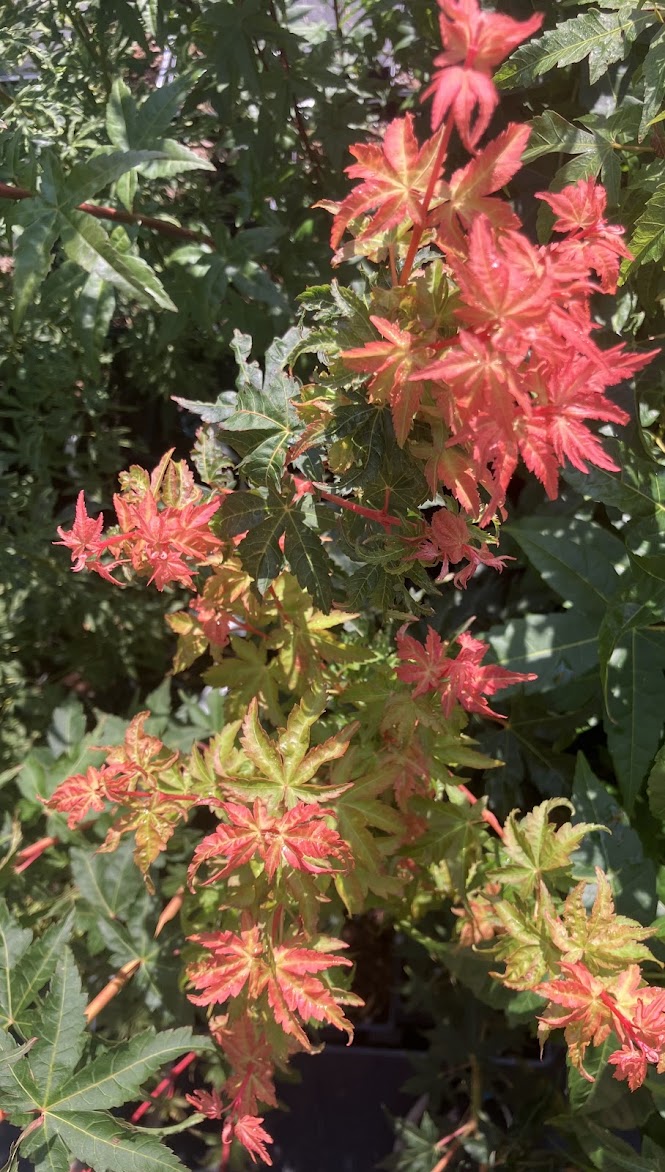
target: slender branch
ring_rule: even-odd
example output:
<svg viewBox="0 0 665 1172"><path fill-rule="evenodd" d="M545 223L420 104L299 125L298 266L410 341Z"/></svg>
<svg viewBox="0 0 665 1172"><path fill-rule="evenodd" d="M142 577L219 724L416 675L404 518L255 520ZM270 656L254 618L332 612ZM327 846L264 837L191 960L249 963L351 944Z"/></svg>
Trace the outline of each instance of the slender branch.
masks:
<svg viewBox="0 0 665 1172"><path fill-rule="evenodd" d="M137 225L155 231L164 236L176 239L191 240L209 245L213 250L216 246L212 236L176 225L159 218L88 203L77 204L77 210L83 212L95 218L130 225ZM0 199L18 201L35 197L34 193L27 189L0 182Z"/></svg>
<svg viewBox="0 0 665 1172"><path fill-rule="evenodd" d="M141 966L143 962L141 958L136 958L121 967L115 975L88 1005L85 1011L85 1017L88 1022L98 1015L122 989Z"/></svg>
<svg viewBox="0 0 665 1172"><path fill-rule="evenodd" d="M196 1059L196 1053L191 1051L171 1067L169 1074L162 1079L150 1093L150 1098L143 1101L133 1112L130 1119L131 1123L137 1124L153 1105L155 1100L163 1094L172 1094L176 1077L186 1069Z"/></svg>
<svg viewBox="0 0 665 1172"><path fill-rule="evenodd" d="M159 918L154 931L154 938L158 937L165 926L168 923L177 916L182 906L184 899L184 887L181 886L164 908Z"/></svg>
<svg viewBox="0 0 665 1172"><path fill-rule="evenodd" d="M297 131L304 151L313 168L320 177L321 171L321 161L312 144L302 113L295 96L292 101L293 113ZM280 47L278 51L280 60L287 77L290 75L291 69L288 58L284 49ZM270 0L269 9L274 22L279 29L279 21L273 0Z"/></svg>

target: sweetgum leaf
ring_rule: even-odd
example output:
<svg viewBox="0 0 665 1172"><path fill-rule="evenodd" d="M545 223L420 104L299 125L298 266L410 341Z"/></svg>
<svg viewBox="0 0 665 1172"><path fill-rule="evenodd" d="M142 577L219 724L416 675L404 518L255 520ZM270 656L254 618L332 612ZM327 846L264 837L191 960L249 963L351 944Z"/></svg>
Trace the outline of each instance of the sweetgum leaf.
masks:
<svg viewBox="0 0 665 1172"><path fill-rule="evenodd" d="M639 132L640 142L648 132L650 122L659 113L662 103L665 86L665 35L662 30L652 39L642 66L644 82L644 100Z"/></svg>
<svg viewBox="0 0 665 1172"><path fill-rule="evenodd" d="M661 188L649 198L642 213L636 221L634 230L629 242L629 247L634 259L623 261L621 273L621 284L625 281L626 276L636 268L650 261L658 261L665 251L665 190Z"/></svg>
<svg viewBox="0 0 665 1172"><path fill-rule="evenodd" d="M140 1087L166 1063L172 1061L194 1045L203 1049L207 1040L194 1038L189 1028L183 1027L157 1033L146 1031L108 1053L104 1052L59 1087L58 1096L50 1105L60 1112L74 1112L104 1109L120 1106L135 1095Z"/></svg>
<svg viewBox="0 0 665 1172"><path fill-rule="evenodd" d="M608 668L608 712L604 723L608 742L626 812L630 814L639 795L646 775L661 742L665 717L662 700L665 665L665 632L658 630L641 630L632 628L615 645L612 658Z"/></svg>
<svg viewBox="0 0 665 1172"><path fill-rule="evenodd" d="M648 779L648 792L650 809L653 814L661 823L665 823L665 746L663 746L657 754Z"/></svg>
<svg viewBox="0 0 665 1172"><path fill-rule="evenodd" d="M72 929L73 913L69 913L60 923L54 924L41 938L33 943L21 960L21 964L10 973L13 1021L24 1035L30 1030L26 1018L26 1011L52 976L64 945L68 939ZM10 1019L0 1020L0 1025L4 1028L11 1024Z"/></svg>
<svg viewBox="0 0 665 1172"><path fill-rule="evenodd" d="M564 479L582 496L619 509L623 513L629 513L632 519L657 515L665 521L665 468L636 455L627 444L612 439L604 441L604 446L619 468L620 472L613 472L593 466L586 474L567 466L563 472Z"/></svg>
<svg viewBox="0 0 665 1172"><path fill-rule="evenodd" d="M535 614L508 622L504 627L496 627L489 630L488 638L499 664L512 671L537 673L538 680L521 685L526 694L555 687L594 670L598 661L597 620L587 619L583 627L578 615L572 611L545 615ZM505 689L503 696L510 696L510 689Z"/></svg>
<svg viewBox="0 0 665 1172"><path fill-rule="evenodd" d="M60 958L43 1003L25 1018L29 1044L21 1048L7 1032L0 1030L0 1092L3 1108L10 1120L22 1123L34 1116L41 1120L40 1126L26 1136L20 1152L32 1157L36 1167L51 1170L70 1166L73 1159L80 1159L98 1172L153 1172L183 1169L179 1160L151 1134L114 1118L106 1110L140 1097L142 1083L168 1061L177 1058L184 1050L208 1048L211 1044L207 1038L196 1038L187 1027L158 1034L149 1031L107 1052L101 1051L91 1063L79 1065L88 1040L84 1010L87 1001L70 950L60 948ZM46 973L55 940L53 934L32 946L35 951L24 978L25 989L35 990L39 981L36 972ZM6 968L16 962L21 967L21 939L13 932L17 952L6 960L1 971L7 985ZM5 935L9 936L12 923L6 915Z"/></svg>
<svg viewBox="0 0 665 1172"><path fill-rule="evenodd" d="M155 307L175 311L176 307L153 270L143 259L121 251L116 247L102 224L85 213L74 210L62 211L59 214L63 245L66 255L87 272L96 274L116 288L127 297L149 307Z"/></svg>
<svg viewBox="0 0 665 1172"><path fill-rule="evenodd" d="M39 1037L29 1059L31 1073L39 1089L40 1105L47 1105L52 1101L55 1089L64 1078L72 1072L81 1056L87 1039L83 1028L85 1021L84 1012L87 1000L71 952L66 947L58 964L43 1005L28 1020L28 1033Z"/></svg>
<svg viewBox="0 0 665 1172"><path fill-rule="evenodd" d="M13 322L15 330L19 328L29 307L50 270L53 262L53 247L58 235L57 212L46 205L43 200L37 198L24 201L19 218L25 224L14 248L14 280L13 285L14 299Z"/></svg>

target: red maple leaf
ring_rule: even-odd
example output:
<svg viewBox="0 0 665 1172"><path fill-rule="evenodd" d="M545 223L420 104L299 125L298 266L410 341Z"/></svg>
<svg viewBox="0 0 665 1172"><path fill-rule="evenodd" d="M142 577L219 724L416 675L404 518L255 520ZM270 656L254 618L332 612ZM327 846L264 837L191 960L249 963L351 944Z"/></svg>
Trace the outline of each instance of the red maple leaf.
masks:
<svg viewBox="0 0 665 1172"><path fill-rule="evenodd" d="M533 674L515 673L496 665L481 665L480 661L488 650L488 645L463 632L455 638L460 649L455 659L448 656L449 643L443 641L433 628L429 626L425 646L406 634L403 626L397 636L398 653L403 662L398 666L396 674L402 681L415 683L414 697L430 691L439 691L444 714L448 717L452 714L454 703L458 702L467 710L500 720L505 718L489 707L486 698L507 687L538 678Z"/></svg>
<svg viewBox="0 0 665 1172"><path fill-rule="evenodd" d="M335 996L339 992L329 987L312 974L323 971L333 966L351 966L351 960L301 946L299 938L273 949L273 968L266 980L268 1000L277 1021L287 1033L297 1038L306 1049L311 1049L311 1045L294 1015L298 1014L304 1023L312 1019L319 1022L326 1021L347 1033L350 1043L353 1033L353 1027L344 1014ZM344 999L358 1003L357 999L343 992ZM334 941L335 947L341 948L347 947L342 941Z"/></svg>
<svg viewBox="0 0 665 1172"><path fill-rule="evenodd" d="M369 318L384 340L368 343L361 347L341 352L340 356L348 367L355 371L374 374L368 386L370 401L390 403L397 442L400 446L404 445L422 398L424 383L417 373L431 360L431 350L421 338L407 330L400 329L396 324L377 316Z"/></svg>
<svg viewBox="0 0 665 1172"><path fill-rule="evenodd" d="M272 1138L261 1125L263 1124L263 1118L250 1115L243 1115L236 1119L233 1125L233 1136L248 1152L254 1164L257 1158L269 1166L273 1164L266 1145L272 1142Z"/></svg>
<svg viewBox="0 0 665 1172"><path fill-rule="evenodd" d="M513 352L517 357L526 354L530 345L529 329L544 322L551 313L554 285L545 256L520 233L515 231L497 232L485 215L474 219L469 235L468 259L463 263L451 255L450 262L462 296L462 303L456 312L463 325L494 330L493 341L496 346L505 330L513 344Z"/></svg>
<svg viewBox="0 0 665 1172"><path fill-rule="evenodd" d="M204 504L190 503L181 508L168 505L160 510L154 496L147 491L138 502L128 501L117 493L114 497L114 505L134 569L139 572L151 572L149 584L154 581L160 591L169 583L175 581L191 587L193 574L207 558L221 547L221 541L209 530L209 521L221 505L219 497ZM184 559L189 558L196 562L193 569Z"/></svg>
<svg viewBox="0 0 665 1172"><path fill-rule="evenodd" d="M387 127L382 144L356 144L350 147L350 151L358 161L345 169L352 179L363 180L338 207L331 234L331 247L336 249L348 224L362 215L374 211L369 221L357 238L364 239L409 221L413 224L420 222L422 214L421 205L429 183L440 140L438 136L429 138L421 149L413 131L413 115L393 120Z"/></svg>
<svg viewBox="0 0 665 1172"><path fill-rule="evenodd" d="M75 520L71 530L67 531L62 527L58 527L57 532L62 540L53 544L66 546L71 552L74 572L79 572L85 568L89 557L97 555L100 549L103 524L103 514L99 513L96 518L91 518L88 514L83 490L78 494L75 513Z"/></svg>
<svg viewBox="0 0 665 1172"><path fill-rule="evenodd" d="M442 677L442 665L445 660L447 645L433 628L429 627L424 645L418 640L406 634L406 624L398 632L396 638L397 651L401 661L396 670L397 677L404 682L416 684L411 694L414 698L438 690Z"/></svg>
<svg viewBox="0 0 665 1172"><path fill-rule="evenodd" d="M249 1015L245 1014L230 1025L225 1019L212 1019L210 1025L213 1038L222 1049L232 1068L224 1086L224 1092L232 1102L232 1109L240 1114L256 1114L259 1101L276 1108L277 1102L274 1084L274 1066L273 1051L270 1041L258 1031Z"/></svg>
<svg viewBox="0 0 665 1172"><path fill-rule="evenodd" d="M535 197L546 201L557 216L553 227L555 231L570 234L568 240L558 245L560 260L564 263L567 258L573 256L599 275L602 292L615 292L621 258L632 259L632 255L622 240L624 230L621 226L609 224L605 218L607 198L605 189L591 177L567 186L557 193L538 193Z"/></svg>
<svg viewBox="0 0 665 1172"><path fill-rule="evenodd" d="M202 1090L195 1090L193 1093L185 1095L186 1100L199 1112L209 1119L221 1119L226 1110L226 1108L218 1091L213 1089L212 1093Z"/></svg>
<svg viewBox="0 0 665 1172"><path fill-rule="evenodd" d="M249 981L250 997L256 997L266 979L266 967L259 927L254 925L237 935L231 931L197 934L188 938L207 950L208 955L189 967L188 976L193 985L201 991L196 994L189 994L189 998L194 1004L203 1006L224 1003L229 997L237 997Z"/></svg>
<svg viewBox="0 0 665 1172"><path fill-rule="evenodd" d="M226 802L221 806L229 820L228 824L222 823L198 845L195 851L189 873L190 887L200 866L215 859L226 859L226 865L207 879L203 885L207 885L225 877L257 855L263 860L268 877L272 880L278 868L283 865L314 874L332 872L337 869L326 860L334 857L348 867L350 861L348 848L337 832L328 827L325 817L334 815L332 811L319 809L300 801L290 810L279 816L271 815L263 802L258 798L251 809L237 803Z"/></svg>
<svg viewBox="0 0 665 1172"><path fill-rule="evenodd" d="M498 137L489 143L465 166L454 173L449 182L448 199L439 203L430 216L430 221L437 226L437 244L445 251L452 248L464 255L466 251L466 238L460 226L468 230L476 216L484 214L496 229L517 229L521 223L506 201L492 197L494 193L501 190L521 167L521 158L527 144L530 133L530 127L511 123Z"/></svg>
<svg viewBox="0 0 665 1172"><path fill-rule="evenodd" d="M104 766L100 769L90 766L84 774L75 774L60 783L45 804L49 809L68 814L67 824L70 829L74 828L92 812L101 812L108 797L108 782L115 777L115 771Z"/></svg>
<svg viewBox="0 0 665 1172"><path fill-rule="evenodd" d="M480 530L470 525L468 519L445 508L438 510L433 514L424 539L418 548L418 559L426 563L441 562L441 569L436 581L442 581L449 572L450 565L465 560L469 563L454 575L454 585L460 587L465 587L479 565L483 564L501 571L509 558L504 556L498 557L491 554L488 544L482 538Z"/></svg>
<svg viewBox="0 0 665 1172"><path fill-rule="evenodd" d="M540 28L543 16L537 15L522 23L506 16L482 11L477 0L438 0L441 11L439 21L444 52L435 58L434 63L439 69L423 96L423 100L433 93L432 125L435 130L451 109L458 132L468 150L472 150L486 129L498 101L497 91L491 79L494 68L506 58L515 47Z"/></svg>

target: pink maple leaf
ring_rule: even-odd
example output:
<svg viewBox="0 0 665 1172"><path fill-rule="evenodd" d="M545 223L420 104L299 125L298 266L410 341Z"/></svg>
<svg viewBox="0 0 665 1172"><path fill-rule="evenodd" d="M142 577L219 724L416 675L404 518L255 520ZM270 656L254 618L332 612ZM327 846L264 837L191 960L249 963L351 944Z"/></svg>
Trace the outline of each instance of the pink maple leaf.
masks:
<svg viewBox="0 0 665 1172"><path fill-rule="evenodd" d="M444 52L436 57L434 63L439 68L422 99L433 94L432 127L436 130L450 109L461 138L467 149L472 150L487 128L498 101L497 91L492 79L493 69L504 60L516 46L540 28L543 16L537 15L522 23L506 16L482 11L477 0L438 0L441 11L439 21Z"/></svg>

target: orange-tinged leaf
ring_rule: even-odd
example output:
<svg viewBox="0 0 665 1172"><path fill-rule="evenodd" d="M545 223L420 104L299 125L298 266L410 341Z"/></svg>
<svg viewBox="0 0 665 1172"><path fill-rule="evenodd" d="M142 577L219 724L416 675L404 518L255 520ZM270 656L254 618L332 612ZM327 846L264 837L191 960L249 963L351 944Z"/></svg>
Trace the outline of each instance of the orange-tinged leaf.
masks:
<svg viewBox="0 0 665 1172"><path fill-rule="evenodd" d="M351 1042L353 1034L353 1027L346 1017L335 999L336 991L311 974L322 972L334 966L351 966L351 961L345 958L299 946L297 940L274 948L274 972L267 981L268 1000L274 1012L276 1020L288 1034L292 1034L309 1050L310 1043L297 1021L296 1014L305 1022L312 1020L329 1023L346 1032ZM345 947L340 941L336 945Z"/></svg>
<svg viewBox="0 0 665 1172"><path fill-rule="evenodd" d="M384 340L380 342L371 342L362 347L343 351L340 356L347 366L352 370L373 375L368 387L370 401L390 404L397 443L404 446L420 404L424 390L424 382L419 377L419 371L431 363L433 352L430 345L419 335L403 329L383 317L371 316L371 321Z"/></svg>
<svg viewBox="0 0 665 1172"><path fill-rule="evenodd" d="M273 879L278 868L285 867L315 874L335 872L350 865L349 849L338 833L327 825L326 819L334 813L330 810L321 810L301 802L279 817L269 814L266 805L257 798L251 810L240 804L227 802L221 807L229 821L221 824L198 845L188 874L191 887L201 864L226 859L226 865L212 874L203 885L207 885L225 877L256 856L263 860L269 880ZM331 863L330 858L339 861L337 866Z"/></svg>
<svg viewBox="0 0 665 1172"><path fill-rule="evenodd" d="M404 118L396 119L387 126L382 145L355 144L349 150L358 161L345 169L350 178L362 180L339 206L333 205L331 210L337 210L331 236L331 247L336 250L347 226L364 214L372 213L369 220L357 238L361 240L385 232L404 222L418 223L422 216L421 207L440 144L440 135L435 135L420 148L413 130L413 116L409 114Z"/></svg>

